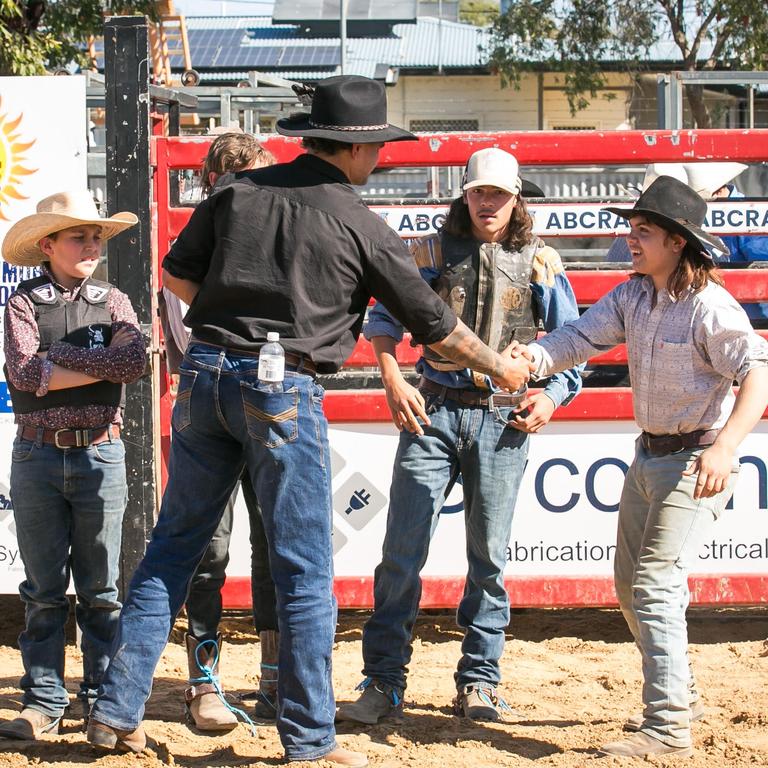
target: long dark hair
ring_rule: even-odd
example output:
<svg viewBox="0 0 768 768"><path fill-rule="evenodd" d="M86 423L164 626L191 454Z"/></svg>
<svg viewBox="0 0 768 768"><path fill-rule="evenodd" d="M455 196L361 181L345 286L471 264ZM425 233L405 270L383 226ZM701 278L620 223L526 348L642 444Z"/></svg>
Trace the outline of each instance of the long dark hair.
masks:
<svg viewBox="0 0 768 768"><path fill-rule="evenodd" d="M518 194L516 204L512 212L505 237L501 244L509 250L520 250L534 240L532 233L533 222L523 197ZM454 200L451 204L441 231L457 237L470 238L474 237L472 230L472 223L468 206L462 196Z"/></svg>
<svg viewBox="0 0 768 768"><path fill-rule="evenodd" d="M713 282L721 286L725 285L723 279L713 260L699 250L688 241L685 245L675 271L671 274L667 282L667 290L672 298L679 299L689 288L693 293L697 293L705 288L708 282Z"/></svg>

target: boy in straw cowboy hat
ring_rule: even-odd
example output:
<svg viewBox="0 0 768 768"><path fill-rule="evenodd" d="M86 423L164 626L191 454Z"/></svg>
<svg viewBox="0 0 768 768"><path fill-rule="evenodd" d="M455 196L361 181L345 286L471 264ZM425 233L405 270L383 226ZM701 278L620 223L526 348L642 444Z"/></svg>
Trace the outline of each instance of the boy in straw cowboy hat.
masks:
<svg viewBox="0 0 768 768"><path fill-rule="evenodd" d="M768 344L754 332L744 311L723 287L708 248L728 252L721 240L701 229L708 208L698 193L677 179L662 174L642 194L631 209L607 208L611 212L628 220L631 228L627 239L635 273L596 303L581 317L527 347L537 376L546 376L626 342L636 421L643 431L637 441L634 460L627 473L620 502L614 573L616 593L623 613L642 656L644 711L626 721L625 728L636 733L602 747L603 754L638 757L669 754L692 755L690 722L703 713L688 660L686 614L689 597L687 578L703 543L731 495L739 468L737 447L759 420L768 402ZM737 396L731 391L734 379L741 385Z"/></svg>
<svg viewBox="0 0 768 768"><path fill-rule="evenodd" d="M101 256L103 242L137 223L133 213L119 213L107 219L100 218L89 191L56 193L38 202L37 212L13 224L2 242L2 256L8 264L41 267L41 276L21 282L7 303L4 319L6 374L18 431L13 447L10 486L20 553L26 577L19 590L26 607L26 626L19 639L25 673L21 680L24 708L17 718L0 725L0 738L36 739L41 733L55 733L69 700L64 683L64 629L70 608L66 592L71 572L77 596L76 618L82 634L83 676L78 695L87 716L107 664L120 608L117 585L122 526L127 493L123 446L120 437L125 384L139 378L145 367L144 343L129 298L109 284L91 278Z"/></svg>
<svg viewBox="0 0 768 768"><path fill-rule="evenodd" d="M182 364L178 398L173 414L169 477L160 515L144 559L137 570L121 616L114 660L105 676L89 725L88 740L99 747L139 751L146 742L140 725L155 668L192 576L244 465L248 470L262 511L276 593L279 630L278 729L288 761L319 760L358 768L368 763L364 755L341 748L336 742L331 664L336 615L333 593L331 467L322 389L315 381L315 373L335 373L355 346L371 296L375 295L424 343L437 346L446 357L489 374L506 389L515 389L528 378L528 365L502 356L483 345L425 283L396 233L363 205L353 185L364 183L376 165L383 142L416 138L387 122L385 86L365 77L343 76L322 80L315 89L309 113L278 121L278 132L303 138L308 152L289 162L238 174L199 205L164 261L163 283L191 306L185 318L193 333ZM258 380L258 356L269 332L278 332L285 351L285 378L278 392Z"/></svg>

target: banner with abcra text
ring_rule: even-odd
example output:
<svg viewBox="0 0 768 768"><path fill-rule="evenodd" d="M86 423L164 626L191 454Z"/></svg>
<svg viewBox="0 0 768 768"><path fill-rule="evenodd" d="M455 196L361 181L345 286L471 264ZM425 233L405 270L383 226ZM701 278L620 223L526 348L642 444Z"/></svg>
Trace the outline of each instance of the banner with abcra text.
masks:
<svg viewBox="0 0 768 768"><path fill-rule="evenodd" d="M39 200L62 189L83 188L87 185L87 139L85 78L80 76L60 77L45 76L41 77L0 77L0 244L11 225L20 218L34 213ZM15 593L23 576L23 568L18 555L13 514L8 487L15 427L4 374L0 372L0 593ZM0 287L0 309L4 312L8 300L19 281L33 277L36 270L11 266L2 261ZM5 361L0 350L0 369Z"/></svg>

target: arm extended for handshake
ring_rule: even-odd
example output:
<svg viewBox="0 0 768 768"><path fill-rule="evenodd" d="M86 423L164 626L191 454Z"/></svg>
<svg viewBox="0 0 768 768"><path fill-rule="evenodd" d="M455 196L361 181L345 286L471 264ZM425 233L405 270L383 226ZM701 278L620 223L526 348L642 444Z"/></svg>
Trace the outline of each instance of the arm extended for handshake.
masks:
<svg viewBox="0 0 768 768"><path fill-rule="evenodd" d="M475 371L489 375L497 385L509 391L516 391L529 379L531 367L525 358L513 358L505 354L498 354L485 345L460 319L451 334L439 342L429 346L444 357ZM400 371L396 356L396 340L390 336L374 336L371 341L380 369L389 407L396 427L423 435L422 424L429 425L430 420L426 412L424 398L418 390L407 382Z"/></svg>

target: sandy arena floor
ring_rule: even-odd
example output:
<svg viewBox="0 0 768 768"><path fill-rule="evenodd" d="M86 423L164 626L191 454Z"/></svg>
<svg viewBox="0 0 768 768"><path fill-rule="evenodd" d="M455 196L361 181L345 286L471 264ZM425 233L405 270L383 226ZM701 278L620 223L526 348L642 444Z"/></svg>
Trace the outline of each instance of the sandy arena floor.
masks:
<svg viewBox="0 0 768 768"><path fill-rule="evenodd" d="M636 761L595 757L596 747L619 736L621 719L638 709L640 697L640 662L618 611L581 610L524 610L514 612L502 663L504 696L523 718L500 724L475 724L451 715L452 675L461 640L451 615L430 613L419 620L404 720L366 729L339 724L339 742L368 754L372 767L478 768L537 764L565 768L588 765L640 764ZM691 653L707 709L706 718L694 726L695 755L691 760L657 759L650 764L710 768L768 765L768 610L695 610L690 615ZM62 734L36 743L0 742L0 768L29 766L122 768L176 765L191 768L280 764L283 752L273 726L262 726L255 737L242 725L229 734L214 736L195 734L184 725L182 695L187 663L181 642L185 624L181 619L159 666L145 722L151 746L143 756L100 756L87 744L76 720L66 721ZM222 630L229 640L224 650L223 680L230 694L249 691L257 684L259 647L245 614L228 614ZM0 718L12 717L18 705L17 687L22 665L15 641L23 614L15 598L0 597ZM353 687L360 679L360 637L366 612L344 612L340 619L334 661L335 690L340 701L354 697ZM66 649L70 688L73 692L81 655L73 644ZM323 763L294 764L319 767Z"/></svg>

